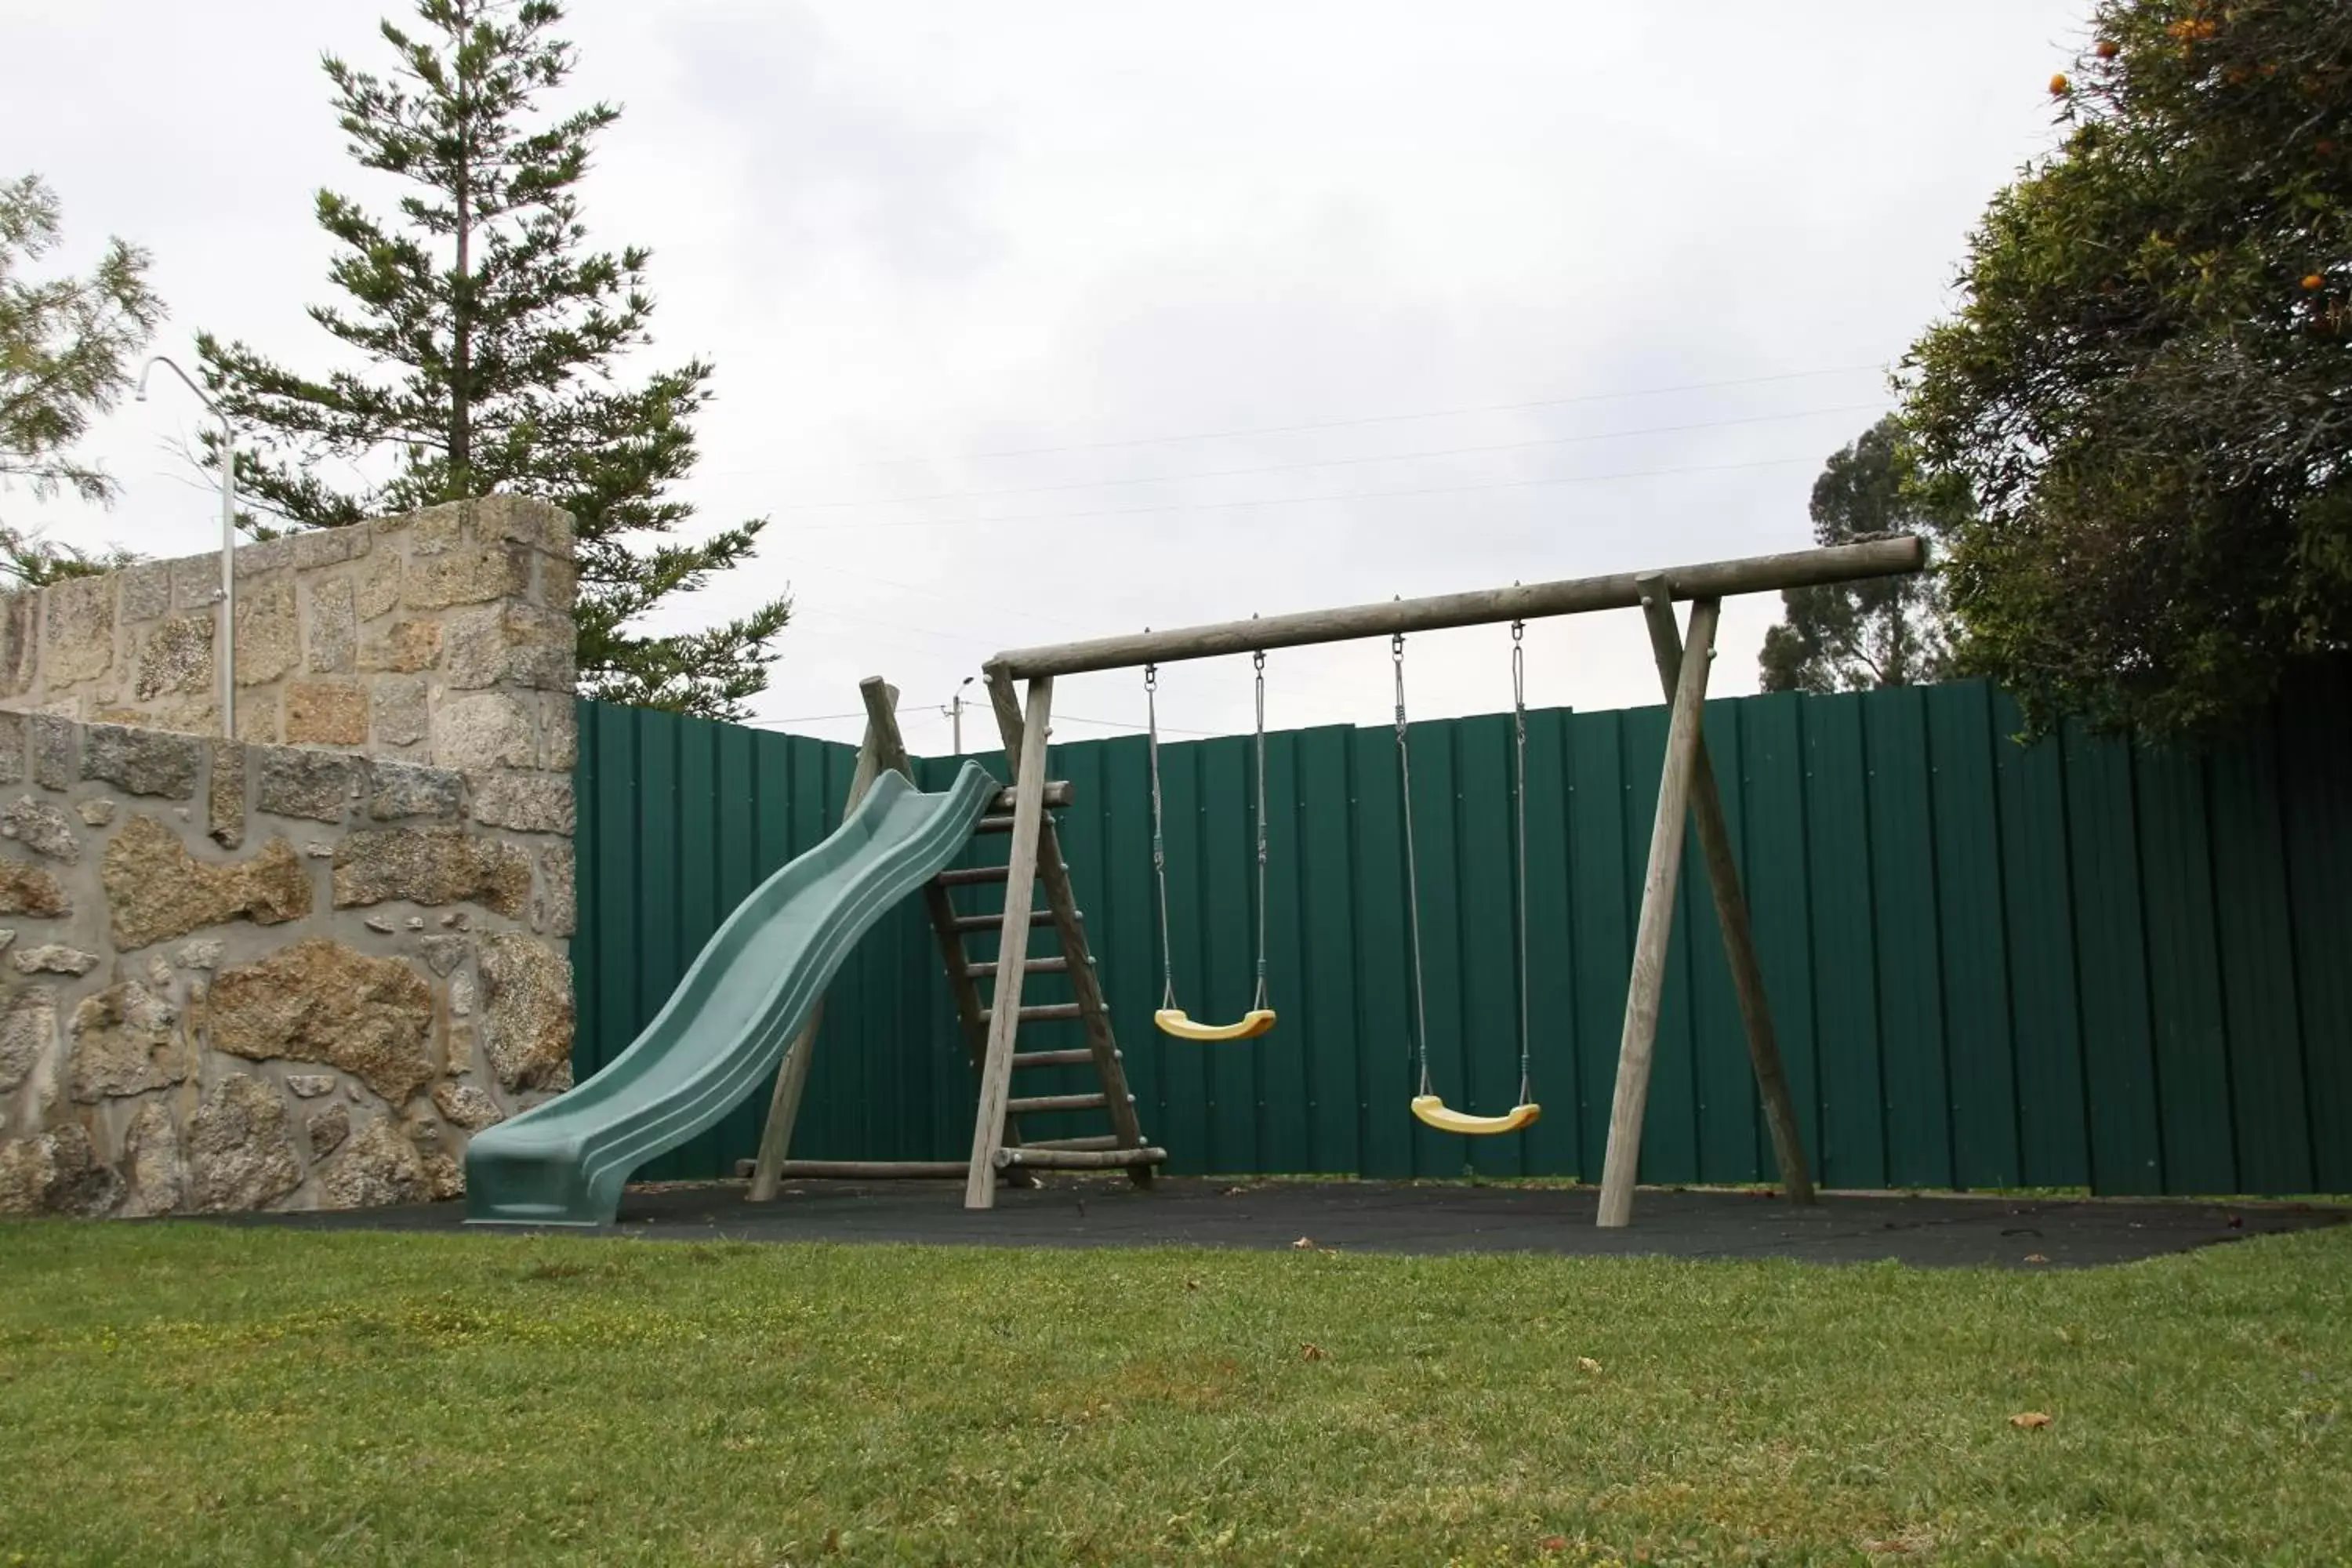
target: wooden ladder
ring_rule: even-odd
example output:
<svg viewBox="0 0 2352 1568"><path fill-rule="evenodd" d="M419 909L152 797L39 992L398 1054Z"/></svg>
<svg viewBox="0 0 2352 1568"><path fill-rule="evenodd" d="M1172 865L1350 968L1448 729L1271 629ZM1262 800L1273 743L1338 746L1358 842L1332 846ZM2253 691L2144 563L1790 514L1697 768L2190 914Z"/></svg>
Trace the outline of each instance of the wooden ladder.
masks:
<svg viewBox="0 0 2352 1568"><path fill-rule="evenodd" d="M963 1037L981 1080L979 1114L970 1161L791 1161L786 1156L823 1006L789 1048L777 1079L750 1194L753 1202L772 1199L782 1179L966 1176L966 1207L991 1208L999 1176L1010 1185L1035 1185L1035 1171L1125 1169L1135 1183L1147 1185L1166 1151L1145 1145L1049 809L1071 803L1069 784L1045 780L1045 746L1035 748L1032 763L1021 745L1022 720L1017 706L1012 709L1005 740L1018 782L992 796L975 835L1010 834L1012 842L1006 865L943 870L922 891ZM895 721L897 691L876 676L860 683L869 721L847 805L851 811L881 771L913 772ZM1021 1115L1106 1110L1112 1131L1105 1134L1024 1142L1018 1128ZM1014 1070L1092 1066L1098 1087L1088 1092L1014 1096L1009 1091ZM1079 1023L1085 1044L1072 1048L1016 1049L1019 1025ZM1005 889L1002 914L960 913L950 895L954 888L997 886ZM1073 999L1024 1005L1023 981L1031 973L1067 975ZM1029 932L1048 924L1057 932L1058 953L1030 955ZM975 962L965 939L993 931L999 939L996 958ZM1034 892L1042 883L1046 900L1039 909ZM994 983L983 1001L982 981Z"/></svg>
<svg viewBox="0 0 2352 1568"><path fill-rule="evenodd" d="M1167 1152L1145 1143L1049 807L1068 803L1069 785L1045 778L1051 681L1032 682L1025 719L1010 681L991 672L988 687L1015 782L998 800L1011 809L983 816L978 831L1011 835L1006 865L947 871L927 889L927 900L965 1036L980 1068L979 1100L964 1206L992 1207L998 1172L1124 1169L1135 1184L1147 1185ZM1029 1142L1020 1140L1016 1120L1024 1114L1097 1110L1108 1113L1109 1133ZM1016 1070L1091 1065L1098 1088L1084 1093L1017 1096L1011 1091ZM1083 1030L1082 1047L1024 1051L1017 1049L1022 1024L1075 1021ZM998 915L958 915L947 896L951 886L1001 883L1004 905ZM1066 1003L1024 1004L1024 981L1031 973L1066 975L1073 998ZM993 928L999 936L995 960L975 963L965 952L963 937ZM1049 924L1056 933L1059 954L1031 955L1028 933ZM988 1005L982 1006L979 980L993 980ZM1043 887L1045 908L1036 908L1036 890Z"/></svg>

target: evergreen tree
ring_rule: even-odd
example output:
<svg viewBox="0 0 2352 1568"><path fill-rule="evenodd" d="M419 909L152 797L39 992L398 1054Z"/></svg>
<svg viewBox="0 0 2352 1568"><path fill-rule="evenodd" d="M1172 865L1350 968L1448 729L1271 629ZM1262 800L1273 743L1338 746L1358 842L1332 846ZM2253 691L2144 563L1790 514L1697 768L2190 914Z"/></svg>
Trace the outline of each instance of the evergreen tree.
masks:
<svg viewBox="0 0 2352 1568"><path fill-rule="evenodd" d="M131 384L131 364L164 313L145 279L150 259L143 250L114 238L88 277L27 278L23 266L52 250L61 236L60 208L55 194L37 175L0 184L0 483L23 482L37 497L67 490L90 502L111 501L116 483L101 468L74 455L93 415L110 409ZM33 585L109 569L123 558L114 550L94 556L9 524L0 524L0 574Z"/></svg>
<svg viewBox="0 0 2352 1568"><path fill-rule="evenodd" d="M1929 682L1943 678L1950 661L1939 585L1934 572L1783 591L1785 618L1768 631L1759 659L1763 689L1829 692ZM1924 479L1900 423L1891 415L1830 458L1812 489L1810 510L1816 543L1827 546L1897 534L1938 532L1965 512L1965 503L1948 481L1938 488Z"/></svg>
<svg viewBox="0 0 2352 1568"><path fill-rule="evenodd" d="M604 700L722 718L741 717L743 700L765 688L770 645L789 620L788 598L704 632L655 636L627 629L656 606L750 559L765 520L752 520L690 543L677 536L695 509L666 494L697 459L692 417L709 401L712 365L698 358L632 386L616 377L615 361L648 341L647 249L590 250L577 196L595 137L617 120L618 109L600 102L556 118L537 111L537 99L561 86L575 63L572 47L551 36L562 13L553 0L420 0L421 37L385 20L380 31L399 62L387 79L326 58L339 119L357 163L410 184L389 224L333 191L318 194L317 219L341 247L329 274L349 300L307 312L369 366L311 378L206 334L198 341L207 380L239 425L261 437L262 450L239 459L239 488L255 509L297 527L333 527L451 500L506 491L549 500L573 514L579 559L578 662L583 692ZM323 459L389 462L382 483L345 489L323 477Z"/></svg>

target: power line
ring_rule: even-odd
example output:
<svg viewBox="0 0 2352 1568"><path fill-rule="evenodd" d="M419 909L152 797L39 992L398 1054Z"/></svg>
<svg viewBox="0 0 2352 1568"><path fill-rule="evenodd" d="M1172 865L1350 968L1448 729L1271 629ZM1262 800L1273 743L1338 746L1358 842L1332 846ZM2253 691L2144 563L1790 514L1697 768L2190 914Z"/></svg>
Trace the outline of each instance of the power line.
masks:
<svg viewBox="0 0 2352 1568"><path fill-rule="evenodd" d="M974 461L1353 427L1369 425L1573 405L1783 382L1888 370L1884 362L1634 389L1522 401L1261 426L1024 447L971 451L931 457L912 455L818 466L773 466L714 471L707 477L828 472L845 469L951 461Z"/></svg>
<svg viewBox="0 0 2352 1568"><path fill-rule="evenodd" d="M1690 465L1598 474L1538 478L1473 484L1240 500L1170 503L1139 507L1061 512L1001 514L980 517L850 522L804 525L801 531L812 532L917 528L963 528L1010 522L1062 521L1195 511L1222 510L1326 502L1462 494L1520 488L1587 484L1624 479L1735 471L1821 462L1819 454L1717 465Z"/></svg>
<svg viewBox="0 0 2352 1568"><path fill-rule="evenodd" d="M1157 483L1172 483L1511 451L1819 417L1824 416L1884 410L1884 399L1810 409L1500 443L1256 466L1178 474L870 498L852 498L786 503L775 510L789 512L1062 492Z"/></svg>
<svg viewBox="0 0 2352 1568"><path fill-rule="evenodd" d="M829 714L795 716L781 718L756 718L747 721L749 728L773 729L786 725L838 721L866 718L865 710ZM1051 716L1055 721L1067 721L1138 731L1144 731L1148 726L1137 722L1097 718L1057 711ZM1160 727L1163 731L1205 738L1215 737L1220 731L1192 729L1162 723ZM897 713L921 711L944 712L940 704L902 703L893 710Z"/></svg>

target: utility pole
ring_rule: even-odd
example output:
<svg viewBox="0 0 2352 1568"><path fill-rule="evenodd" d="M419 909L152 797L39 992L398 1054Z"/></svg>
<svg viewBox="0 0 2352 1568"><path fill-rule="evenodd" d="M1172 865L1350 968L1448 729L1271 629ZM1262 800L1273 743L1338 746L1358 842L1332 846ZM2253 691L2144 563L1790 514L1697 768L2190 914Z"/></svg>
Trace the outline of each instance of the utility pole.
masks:
<svg viewBox="0 0 2352 1568"><path fill-rule="evenodd" d="M951 720L953 754L961 757L963 753L961 732L961 717L965 703L962 688L971 684L977 678L967 676L952 695L950 704L942 706L940 711Z"/></svg>

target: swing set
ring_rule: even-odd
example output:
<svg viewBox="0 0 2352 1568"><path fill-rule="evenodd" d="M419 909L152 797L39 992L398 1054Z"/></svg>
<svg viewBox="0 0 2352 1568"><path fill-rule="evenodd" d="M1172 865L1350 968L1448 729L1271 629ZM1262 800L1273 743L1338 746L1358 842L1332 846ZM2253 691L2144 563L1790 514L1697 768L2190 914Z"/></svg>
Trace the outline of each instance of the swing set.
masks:
<svg viewBox="0 0 2352 1568"><path fill-rule="evenodd" d="M1532 1089L1532 1028L1528 993L1525 626L1529 619L1637 606L1643 611L1670 718L1623 1019L1598 1220L1604 1227L1629 1224L1686 816L1696 828L1783 1188L1790 1203L1812 1202L1812 1180L1772 1026L1745 899L1702 729L1702 710L1722 598L1914 573L1927 563L1923 541L1899 536L1782 554L1298 614L1004 651L983 666L999 711L1036 737L1047 727L1055 677L1141 666L1144 671L1150 767L1153 869L1160 919L1162 989L1154 1026L1173 1038L1203 1044L1261 1039L1276 1027L1266 963L1265 657L1267 650L1389 635L1394 677L1394 720L1402 814L1415 1089L1409 1109L1424 1124L1446 1132L1485 1137L1521 1131L1542 1115ZM1475 1114L1449 1107L1433 1082L1423 978L1404 664L1405 635L1411 632L1504 623L1510 625L1513 703L1518 1085L1517 1102L1503 1114ZM1178 1005L1168 916L1167 860L1157 706L1161 664L1238 653L1252 654L1255 675L1255 856L1258 944L1253 1004L1237 1023L1198 1023ZM1012 1063L1013 1011L999 1000L982 1063L982 1102L972 1169L979 1171L1002 1122L1003 1079ZM997 982L1018 981L1016 925L1029 915L1008 889ZM1689 602L1687 626L1676 627L1673 603ZM968 1205L988 1207L987 1194L968 1187ZM1016 704L1014 681L1026 681L1026 714ZM1031 795L1026 769L1014 798ZM1014 857L1025 825L1016 820Z"/></svg>
<svg viewBox="0 0 2352 1568"><path fill-rule="evenodd" d="M1909 574L1927 563L1922 541L1899 535L1796 552L1290 615L1007 651L982 668L1013 778L973 830L1009 837L1005 863L941 870L923 891L961 1031L980 1079L969 1161L793 1161L787 1154L816 1028L812 1020L781 1062L750 1195L771 1199L783 1177L964 1177L967 1208L992 1208L999 1184L1029 1184L1037 1170L1121 1171L1144 1186L1168 1154L1145 1140L1052 811L1070 803L1070 785L1045 775L1055 678L1140 666L1148 701L1153 867L1161 932L1161 994L1154 1026L1174 1039L1206 1044L1261 1039L1277 1024L1268 983L1265 654L1274 649L1385 636L1390 638L1408 910L1412 1051L1418 1081L1408 1108L1422 1123L1446 1132L1487 1137L1523 1131L1540 1118L1531 1075L1534 1025L1528 1004L1525 626L1532 619L1637 606L1643 614L1670 718L1631 966L1597 1219L1603 1227L1629 1224L1686 820L1696 827L1783 1191L1792 1205L1813 1201L1813 1184L1773 1028L1744 893L1701 723L1722 598ZM1484 1116L1447 1107L1433 1079L1423 981L1404 660L1407 633L1506 623L1512 630L1518 1094L1507 1112ZM1176 1001L1156 698L1162 664L1245 652L1255 662L1257 954L1253 1005L1235 1024L1197 1023ZM885 771L912 772L894 716L896 694L877 676L860 686L869 721L848 805ZM1025 1140L1022 1117L1100 1110L1110 1123L1104 1134ZM1013 1093L1015 1070L1090 1068L1097 1088L1073 1092ZM1076 1023L1084 1045L1018 1049L1025 1025ZM1003 887L1001 910L964 913L950 897L956 889ZM1024 1003L1024 981L1034 974L1066 978L1071 1000ZM1030 952L1030 934L1050 927L1056 952ZM966 940L993 934L995 956L975 957ZM1686 626L1676 626L1675 601L1690 603Z"/></svg>

